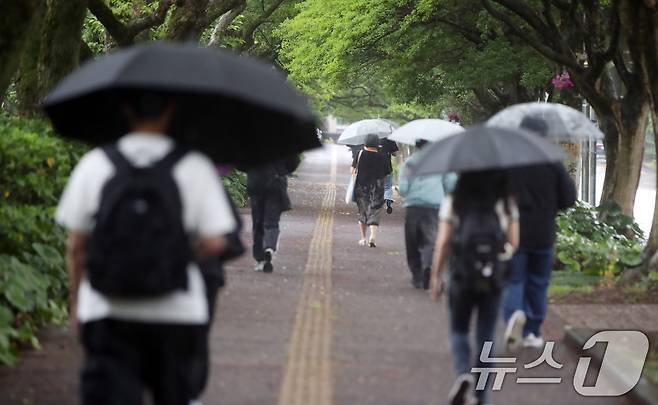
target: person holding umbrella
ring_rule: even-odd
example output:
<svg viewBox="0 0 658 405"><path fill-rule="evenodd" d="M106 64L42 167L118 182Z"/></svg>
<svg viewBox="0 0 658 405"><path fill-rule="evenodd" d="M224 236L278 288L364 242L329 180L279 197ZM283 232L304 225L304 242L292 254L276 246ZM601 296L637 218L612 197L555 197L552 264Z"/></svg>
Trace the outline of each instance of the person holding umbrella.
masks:
<svg viewBox="0 0 658 405"><path fill-rule="evenodd" d="M155 405L186 405L199 396L205 383L208 358L207 343L209 316L207 289L198 264L226 258L227 235L236 230L236 222L212 161L248 168L319 146L315 131L315 120L305 100L271 67L229 53L189 44L153 43L126 48L87 63L64 79L43 103L44 110L59 135L101 146L84 155L73 171L56 211L56 220L68 230L67 257L70 285L70 324L79 331L85 355L81 377L81 404L141 404L146 390L150 392ZM254 142L248 144L231 136L216 137L217 127L255 134ZM270 127L279 128L283 136L273 137L265 134ZM260 120L245 120L256 114Z"/></svg>
<svg viewBox="0 0 658 405"><path fill-rule="evenodd" d="M157 404L185 404L195 397L204 363L204 325L210 320L203 276L194 262L222 254L226 244L225 235L233 231L236 225L227 199L212 162L202 154L181 149L166 134L175 114L176 104L166 95L150 92L136 92L125 96L122 103L132 131L113 144L87 152L75 168L58 206L56 217L58 222L69 230L67 255L71 277L71 316L81 322L81 338L86 354L81 386L82 404L123 403L141 403L143 383L151 392ZM186 235L198 235L191 241Z"/></svg>
<svg viewBox="0 0 658 405"><path fill-rule="evenodd" d="M429 288L431 262L433 254L438 224L438 215L440 206L446 195L452 192L457 179L454 173L423 176L412 178L408 177L409 166L413 166L418 154L414 153L405 163L400 171L399 188L400 194L404 197L405 217L405 241L407 262L412 275L411 283L415 289ZM418 151L428 144L426 140L421 139L415 142Z"/></svg>
<svg viewBox="0 0 658 405"><path fill-rule="evenodd" d="M512 261L511 274L506 286L506 294L503 305L503 316L507 324L505 332L505 342L510 350L517 350L521 347L542 348L544 343L541 333L541 326L546 315L548 304L548 289L553 263L554 245L556 232L555 219L558 212L573 205L576 200L576 187L562 163L539 165L513 170L512 175L514 192L518 199L521 229L520 246ZM529 116L521 120L520 127L533 132L539 137L546 137L549 127L543 119Z"/></svg>
<svg viewBox="0 0 658 405"><path fill-rule="evenodd" d="M379 136L372 134L366 135L364 148L354 159L352 165L352 173L356 176L354 190L355 197L359 212L359 226L360 234L359 245L362 246L376 247L376 234L379 224L379 216L384 203L384 179L390 172L387 160L387 156L379 152ZM367 239L367 232L369 228L370 234Z"/></svg>
<svg viewBox="0 0 658 405"><path fill-rule="evenodd" d="M506 264L518 244L519 236L518 209L511 189L508 168L563 160L565 156L559 148L524 131L491 127L475 126L462 133L449 136L421 150L414 164L409 167L411 177L440 173L456 172L460 175L453 194L445 199L441 206L439 232L436 243L431 273L431 299L438 300L447 290L450 319L450 341L453 353L454 368L458 376L448 396L450 405L472 404L487 404L490 385L477 389L472 373L473 357L479 359L482 352L492 348L506 273ZM471 317L477 313L477 342L475 351L471 351L470 337ZM441 273L449 257L449 279L447 287ZM474 365L487 367L477 360ZM473 399L474 388L477 400Z"/></svg>

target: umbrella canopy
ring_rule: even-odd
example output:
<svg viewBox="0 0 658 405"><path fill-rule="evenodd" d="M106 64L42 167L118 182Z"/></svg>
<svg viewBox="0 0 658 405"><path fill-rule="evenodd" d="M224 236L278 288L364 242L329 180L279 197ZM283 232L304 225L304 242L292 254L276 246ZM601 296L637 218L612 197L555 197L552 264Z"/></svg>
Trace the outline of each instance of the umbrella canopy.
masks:
<svg viewBox="0 0 658 405"><path fill-rule="evenodd" d="M396 142L412 145L415 145L416 141L420 139L434 142L456 133L464 131L463 127L445 120L437 119L420 119L409 122L396 130L387 138Z"/></svg>
<svg viewBox="0 0 658 405"><path fill-rule="evenodd" d="M235 164L244 167L261 164L312 148L320 146L316 133L315 119L304 97L287 82L286 78L269 65L225 51L188 44L157 42L127 48L87 63L65 78L43 103L44 110L58 132L63 136L95 144L107 143L125 134L130 129L121 111L122 100L127 92L154 91L170 95L176 104L176 115L169 134L188 147L197 148L218 162Z"/></svg>
<svg viewBox="0 0 658 405"><path fill-rule="evenodd" d="M427 146L418 152L418 156L413 165L409 165L409 174L413 176L452 172L461 172L508 168L538 164L558 162L566 159L564 152L556 145L534 134L522 130L482 126L474 126L461 133L449 136Z"/></svg>
<svg viewBox="0 0 658 405"><path fill-rule="evenodd" d="M514 105L507 108L494 115L487 123L487 125L510 128L519 128L522 121L525 117L532 117L541 119L548 125L548 131L547 136L552 138L573 141L603 139L603 134L590 120L586 115L568 106L562 104L539 102L533 102Z"/></svg>
<svg viewBox="0 0 658 405"><path fill-rule="evenodd" d="M338 144L351 145L357 145L364 144L366 136L373 133L381 138L386 138L392 133L396 126L392 121L381 119L367 119L352 123L343 131L337 142Z"/></svg>

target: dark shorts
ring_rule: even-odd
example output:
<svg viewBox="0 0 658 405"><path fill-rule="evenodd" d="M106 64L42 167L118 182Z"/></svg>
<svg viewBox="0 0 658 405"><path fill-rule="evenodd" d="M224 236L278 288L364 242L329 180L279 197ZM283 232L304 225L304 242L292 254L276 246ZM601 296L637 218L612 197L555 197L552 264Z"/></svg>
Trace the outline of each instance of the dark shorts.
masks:
<svg viewBox="0 0 658 405"><path fill-rule="evenodd" d="M81 389L82 405L142 405L145 391L152 395L154 405L188 405L190 401L199 395L204 373L207 367L207 350L204 345L207 338L206 325L155 324L106 319L83 324L81 328L81 340L86 353L81 376Z"/></svg>

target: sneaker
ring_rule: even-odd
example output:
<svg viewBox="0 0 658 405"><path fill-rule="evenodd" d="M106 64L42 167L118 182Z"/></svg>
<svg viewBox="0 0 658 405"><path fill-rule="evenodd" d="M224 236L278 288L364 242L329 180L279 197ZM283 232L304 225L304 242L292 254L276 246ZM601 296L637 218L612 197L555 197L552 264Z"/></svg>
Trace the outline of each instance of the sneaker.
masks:
<svg viewBox="0 0 658 405"><path fill-rule="evenodd" d="M423 284L422 280L415 278L417 277L412 277L411 282L412 286L416 289L420 289L423 288Z"/></svg>
<svg viewBox="0 0 658 405"><path fill-rule="evenodd" d="M475 399L473 396L473 388L475 384L474 377L470 374L461 374L457 379L453 385L449 393L448 400L450 405L470 405L475 403Z"/></svg>
<svg viewBox="0 0 658 405"><path fill-rule="evenodd" d="M545 343L544 339L540 336L537 336L533 333L528 334L523 340L522 345L525 348L531 348L538 349L543 348L543 347Z"/></svg>
<svg viewBox="0 0 658 405"><path fill-rule="evenodd" d="M263 270L264 273L272 273L273 269L272 261L274 253L274 250L270 248L266 248L268 249L265 249L265 260Z"/></svg>
<svg viewBox="0 0 658 405"><path fill-rule="evenodd" d="M512 315L509 320L505 331L504 338L505 343L508 350L513 351L517 351L521 348L523 341L523 331L526 321L526 316L524 312L520 310L516 310Z"/></svg>
<svg viewBox="0 0 658 405"><path fill-rule="evenodd" d="M367 244L367 243L366 239L360 239L358 243L359 246L366 246Z"/></svg>
<svg viewBox="0 0 658 405"><path fill-rule="evenodd" d="M368 246L372 248L375 248L376 246L374 239L370 239L368 242Z"/></svg>
<svg viewBox="0 0 658 405"><path fill-rule="evenodd" d="M258 261L255 266L253 270L256 272L262 272L264 267L265 263L264 261Z"/></svg>

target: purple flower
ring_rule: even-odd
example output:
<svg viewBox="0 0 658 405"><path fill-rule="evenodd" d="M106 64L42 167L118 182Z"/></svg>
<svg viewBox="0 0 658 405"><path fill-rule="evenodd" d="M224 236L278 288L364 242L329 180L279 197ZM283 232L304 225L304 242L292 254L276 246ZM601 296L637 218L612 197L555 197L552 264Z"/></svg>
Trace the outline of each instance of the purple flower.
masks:
<svg viewBox="0 0 658 405"><path fill-rule="evenodd" d="M568 89L574 87L574 84L570 77L569 72L565 72L561 74L556 74L553 78L551 82L556 89L560 91L566 89Z"/></svg>

